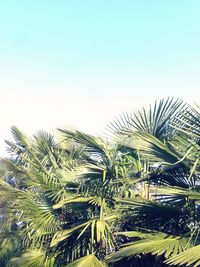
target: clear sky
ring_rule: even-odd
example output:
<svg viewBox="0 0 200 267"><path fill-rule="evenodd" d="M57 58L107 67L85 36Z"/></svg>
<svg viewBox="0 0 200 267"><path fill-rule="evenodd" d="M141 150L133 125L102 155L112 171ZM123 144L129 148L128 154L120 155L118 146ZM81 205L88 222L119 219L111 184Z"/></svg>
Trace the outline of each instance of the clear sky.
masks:
<svg viewBox="0 0 200 267"><path fill-rule="evenodd" d="M180 97L188 101L199 101L200 73L200 0L195 0L69 0L0 0L0 7L0 149L0 156L4 148L3 139L9 138L10 126L14 124L29 134L33 133L40 129L50 130L59 127L72 125L82 130L97 134L102 131L107 122L124 110L131 110L161 97L172 96Z"/></svg>

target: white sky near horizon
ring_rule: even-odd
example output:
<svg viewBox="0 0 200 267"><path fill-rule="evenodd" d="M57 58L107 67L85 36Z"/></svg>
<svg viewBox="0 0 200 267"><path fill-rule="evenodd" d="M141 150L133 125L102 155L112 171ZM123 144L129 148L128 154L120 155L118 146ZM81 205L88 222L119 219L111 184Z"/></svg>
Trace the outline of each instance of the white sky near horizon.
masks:
<svg viewBox="0 0 200 267"><path fill-rule="evenodd" d="M14 125L30 136L40 130L44 130L52 132L57 128L63 128L72 127L95 135L99 135L103 133L107 124L118 116L120 113L133 110L133 105L135 109L146 102L138 98L136 103L132 99L128 99L125 97L114 97L108 99L101 97L96 98L94 97L86 97L79 95L72 95L62 92L51 92L43 94L25 93L20 92L20 98L19 93L15 92L0 94L1 103L0 108L1 119L0 152L0 156L6 156L6 148L4 140L10 140L12 139L10 131L11 126ZM9 108L11 105L12 109Z"/></svg>
<svg viewBox="0 0 200 267"><path fill-rule="evenodd" d="M116 118L120 113L140 108L154 102L154 100L166 97L178 97L190 103L199 103L200 72L200 1L172 0L166 1L154 0L150 1L110 0L95 1L87 0L59 1L43 0L28 1L22 0L0 1L0 156L6 155L4 139L11 139L10 128L13 124L30 136L40 130L52 131L58 127L64 128L70 126L92 134L102 134L108 122Z"/></svg>
<svg viewBox="0 0 200 267"><path fill-rule="evenodd" d="M118 97L113 96L108 98L100 97L98 99L94 97L86 97L79 95L72 95L62 92L62 93L58 91L57 93L53 92L43 94L25 93L20 93L20 97L16 92L0 94L1 103L0 108L1 119L0 156L6 156L6 146L4 140L13 140L10 132L10 128L13 124L30 136L40 130L45 130L53 133L56 128L64 128L73 127L79 130L96 135L103 134L107 124L124 112L136 110L153 103L156 98L152 98L148 97L147 99L137 96L136 98ZM184 99L192 103L188 97ZM13 108L10 110L10 106Z"/></svg>

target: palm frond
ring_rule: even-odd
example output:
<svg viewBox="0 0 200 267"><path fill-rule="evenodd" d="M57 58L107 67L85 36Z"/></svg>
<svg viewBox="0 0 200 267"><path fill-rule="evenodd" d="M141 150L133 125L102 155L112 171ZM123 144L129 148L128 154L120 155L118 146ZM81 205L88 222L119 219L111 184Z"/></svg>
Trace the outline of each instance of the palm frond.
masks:
<svg viewBox="0 0 200 267"><path fill-rule="evenodd" d="M98 153L104 153L105 151L105 146L103 141L101 138L97 138L93 136L89 135L79 131L70 131L61 129L57 129L63 134L63 137L64 141L72 140L78 144L80 145L84 145L86 150L87 149L89 152Z"/></svg>
<svg viewBox="0 0 200 267"><path fill-rule="evenodd" d="M1 266L6 266L6 262L17 253L20 249L20 245L16 237L14 236L10 237L12 236L7 235L3 241L0 246L0 262Z"/></svg>
<svg viewBox="0 0 200 267"><path fill-rule="evenodd" d="M70 237L70 236L79 232L83 229L84 231L91 225L92 221L92 220L89 221L79 225L66 230L58 231L57 232L52 239L51 242L50 246L52 247L56 246L56 245Z"/></svg>
<svg viewBox="0 0 200 267"><path fill-rule="evenodd" d="M147 110L144 108L136 113L130 114L125 113L117 120L113 122L109 125L110 130L115 134L120 135L128 135L134 132L134 131L138 131L150 134L160 139L172 138L171 137L174 131L170 125L172 121L176 119L176 115L182 111L186 107L182 100L179 99L175 100L172 98L165 99L167 100L161 99L159 102L155 101L154 105L150 105L149 109Z"/></svg>
<svg viewBox="0 0 200 267"><path fill-rule="evenodd" d="M153 239L143 239L139 241L132 242L125 245L123 245L123 248L107 257L107 261L109 262L113 262L118 261L124 258L132 256L143 253L148 254L146 253L150 253L154 255L163 255L167 258L171 256L176 255L181 252L185 250L186 248L190 247L190 243L188 242L188 238L177 236L170 236L166 234L166 235L162 234L164 235L159 235ZM139 232L138 237L140 237L141 236ZM134 235L136 236L135 232Z"/></svg>
<svg viewBox="0 0 200 267"><path fill-rule="evenodd" d="M57 209L61 208L65 205L69 204L82 203L86 203L91 204L96 206L100 206L102 205L102 201L101 197L74 197L76 198L68 199L64 199L62 200L58 203L53 206L53 209Z"/></svg>
<svg viewBox="0 0 200 267"><path fill-rule="evenodd" d="M198 245L183 251L183 252L173 256L166 261L167 264L174 265L178 265L191 266L196 267L200 266L200 252L199 254L200 249L200 245Z"/></svg>
<svg viewBox="0 0 200 267"><path fill-rule="evenodd" d="M192 200L196 200L200 201L200 192L194 190L186 189L188 188L173 187L155 186L151 188L150 191L151 192L156 194L167 195L177 196L186 197Z"/></svg>
<svg viewBox="0 0 200 267"><path fill-rule="evenodd" d="M105 266L95 255L91 254L91 255L86 256L79 259L65 266L68 267L87 267L85 266L92 267L105 267Z"/></svg>
<svg viewBox="0 0 200 267"><path fill-rule="evenodd" d="M173 123L173 127L182 132L192 137L197 138L197 142L199 141L200 137L200 106L196 105L195 107L191 107L191 106L177 117L177 122L175 122Z"/></svg>
<svg viewBox="0 0 200 267"><path fill-rule="evenodd" d="M173 148L173 147L166 142L161 141L157 138L149 134L140 132L135 132L130 138L125 140L125 145L139 151L142 156L152 162L156 162L161 166L171 166L179 164L179 166L183 166L183 167L187 168L187 164L184 161L184 159L185 155L182 155L176 152L178 151Z"/></svg>
<svg viewBox="0 0 200 267"><path fill-rule="evenodd" d="M13 258L10 264L14 267L55 267L55 257L53 256L48 256L44 254L44 251L36 250L25 251L20 257Z"/></svg>

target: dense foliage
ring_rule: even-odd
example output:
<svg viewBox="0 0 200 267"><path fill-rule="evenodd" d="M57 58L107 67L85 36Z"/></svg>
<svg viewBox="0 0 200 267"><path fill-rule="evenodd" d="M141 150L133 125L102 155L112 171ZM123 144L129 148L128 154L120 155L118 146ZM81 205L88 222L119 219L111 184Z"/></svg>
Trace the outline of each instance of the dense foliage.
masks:
<svg viewBox="0 0 200 267"><path fill-rule="evenodd" d="M67 266L71 267L136 266L200 266L200 168L199 161L200 139L200 113L198 107L192 108L179 100L167 99L154 104L147 109L131 114L124 114L117 120L109 124L109 137L95 137L76 130L59 129L54 136L45 132L40 132L30 138L14 126L11 130L15 141L7 141L9 157L1 160L0 181L0 266L40 267Z"/></svg>

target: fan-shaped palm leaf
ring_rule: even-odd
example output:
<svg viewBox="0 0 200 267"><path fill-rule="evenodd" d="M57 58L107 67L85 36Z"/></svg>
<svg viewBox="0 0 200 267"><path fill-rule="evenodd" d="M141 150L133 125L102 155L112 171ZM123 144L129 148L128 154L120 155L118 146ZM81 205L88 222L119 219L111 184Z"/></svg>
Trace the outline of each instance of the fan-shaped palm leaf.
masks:
<svg viewBox="0 0 200 267"><path fill-rule="evenodd" d="M112 132L119 135L125 134L126 135L132 133L136 131L144 132L152 135L160 139L171 138L172 133L174 132L170 125L173 120L176 120L176 115L183 110L185 106L183 102L179 99L175 100L172 98L168 98L167 100L161 99L159 103L156 101L154 105L150 105L149 109L147 111L144 107L141 111L129 115L126 113L119 119L109 125Z"/></svg>

